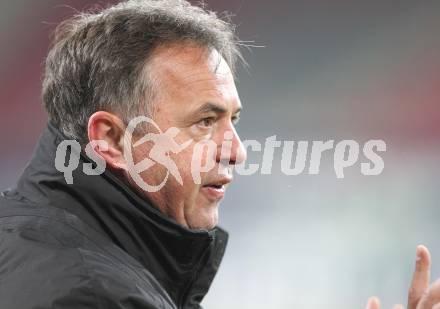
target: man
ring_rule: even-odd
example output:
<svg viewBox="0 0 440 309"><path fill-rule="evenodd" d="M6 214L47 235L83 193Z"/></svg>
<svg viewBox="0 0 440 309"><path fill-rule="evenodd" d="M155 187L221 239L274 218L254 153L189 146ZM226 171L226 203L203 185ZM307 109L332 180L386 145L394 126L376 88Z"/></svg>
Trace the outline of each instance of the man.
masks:
<svg viewBox="0 0 440 309"><path fill-rule="evenodd" d="M31 161L23 173L15 189L4 192L0 202L0 308L10 309L45 308L137 308L198 308L214 277L224 253L228 236L217 224L219 203L232 179L232 167L245 160L246 154L234 127L239 118L241 103L235 86L233 74L236 61L240 56L232 26L209 12L181 0L131 0L94 14L83 14L61 24L57 30L54 43L46 60L43 99L50 120ZM429 285L429 254L421 247L413 285L411 309L431 308L439 294L435 285L428 294L423 292ZM77 160L69 179L62 170L76 156ZM199 165L197 182L194 176L194 153L198 153ZM89 173L98 168L103 161L106 167L104 173ZM369 309L377 308L377 302L373 299L368 305ZM71 141L66 152L62 151L65 141ZM167 140L168 146L154 144L161 140ZM169 166L177 167L170 173Z"/></svg>
<svg viewBox="0 0 440 309"><path fill-rule="evenodd" d="M211 13L182 1L128 1L95 14L81 15L60 25L46 63L42 97L51 121L42 136L33 158L21 177L15 190L5 192L1 202L0 309L50 308L198 308L220 264L227 243L227 233L217 226L219 202L232 178L232 167L245 159L245 152L234 128L239 116L241 105L234 82L232 69L239 54L232 27ZM176 165L183 184L171 175L161 190L149 193L136 183L124 154L125 130L131 119L139 115L150 116L163 132L174 132L170 137L178 144L187 143L185 148L171 151L169 156ZM90 140L105 141L96 144L94 149L106 162L106 172L97 176L86 175L81 167L85 163L93 163L87 155L81 154L79 168L74 171L71 184L67 183L62 173L55 166L58 146L65 140L77 140L84 149ZM219 151L212 159L217 167L201 174L201 184L196 184L192 179L190 162L194 146L209 140L220 148L227 132L233 133L228 153ZM146 184L156 185L163 180L167 172L166 165L156 164L138 174ZM133 148L132 159L135 164L146 158L155 145L147 141ZM148 125L139 125L133 135L133 144L145 135ZM151 128L148 133L159 133Z"/></svg>

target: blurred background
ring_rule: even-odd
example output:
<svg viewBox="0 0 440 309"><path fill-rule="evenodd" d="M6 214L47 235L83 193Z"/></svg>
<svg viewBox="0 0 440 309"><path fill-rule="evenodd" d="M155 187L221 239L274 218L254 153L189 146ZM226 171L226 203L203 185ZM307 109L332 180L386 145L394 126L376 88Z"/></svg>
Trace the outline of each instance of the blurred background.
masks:
<svg viewBox="0 0 440 309"><path fill-rule="evenodd" d="M387 151L380 154L386 166L380 176L365 176L360 173L360 162L368 162L362 156L354 166L345 170L345 178L337 179L333 167L333 151L323 153L320 175L285 176L280 169L281 149L276 149L272 175L237 176L221 206L221 225L230 232L230 243L221 268L203 304L207 309L234 308L256 308L344 309L363 308L369 295L379 295L386 309L399 302L405 302L414 263L416 245L422 243L430 248L433 259L433 278L440 277L440 190L439 186L440 158L440 1L339 0L335 1L280 0L266 1L233 0L205 1L210 9L231 12L242 40L263 46L244 50L249 69L240 68L238 86L244 110L238 129L242 139L255 139L263 143L268 136L277 135L278 140L357 140L361 146L369 139L383 139L387 145ZM47 120L40 99L41 78L44 58L48 50L50 33L58 22L80 10L107 5L111 1L59 0L2 0L0 4L0 133L0 188L13 186L31 155L36 141ZM261 163L261 154L249 152L249 163Z"/></svg>

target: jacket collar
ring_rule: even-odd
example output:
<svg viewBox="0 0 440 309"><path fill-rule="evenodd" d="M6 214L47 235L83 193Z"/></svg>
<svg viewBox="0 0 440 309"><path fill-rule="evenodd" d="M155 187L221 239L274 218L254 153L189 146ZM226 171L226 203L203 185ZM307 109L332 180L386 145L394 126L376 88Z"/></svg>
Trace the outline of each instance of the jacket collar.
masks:
<svg viewBox="0 0 440 309"><path fill-rule="evenodd" d="M124 183L108 170L98 176L85 175L82 170L82 164L91 161L81 152L78 168L73 173L73 184L67 184L63 174L55 168L55 158L57 147L62 141L67 139L50 121L40 138L32 159L22 174L17 186L18 192L31 201L63 209L77 216L87 224L105 236L130 255L155 276L179 308L198 308L201 301L207 292L221 262L226 246L228 235L224 230L218 227L212 230L190 230L183 227L161 213L147 201L141 198Z"/></svg>

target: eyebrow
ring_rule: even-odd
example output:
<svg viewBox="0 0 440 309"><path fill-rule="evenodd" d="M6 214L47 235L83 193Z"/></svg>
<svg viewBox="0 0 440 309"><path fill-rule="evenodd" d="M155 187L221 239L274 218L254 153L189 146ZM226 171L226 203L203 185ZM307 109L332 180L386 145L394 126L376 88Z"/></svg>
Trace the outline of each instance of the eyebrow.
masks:
<svg viewBox="0 0 440 309"><path fill-rule="evenodd" d="M227 108L226 110L223 106L213 103L209 102L204 104L199 108L198 108L196 112L199 113L203 114L204 113L213 112L219 114L226 114L227 112ZM240 105L234 112L234 114L239 113L242 109L242 107Z"/></svg>

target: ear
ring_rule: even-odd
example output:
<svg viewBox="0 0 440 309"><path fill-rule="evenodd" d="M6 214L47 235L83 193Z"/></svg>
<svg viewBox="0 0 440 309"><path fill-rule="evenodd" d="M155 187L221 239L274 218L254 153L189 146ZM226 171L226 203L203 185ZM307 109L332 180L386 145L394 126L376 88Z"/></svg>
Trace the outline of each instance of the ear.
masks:
<svg viewBox="0 0 440 309"><path fill-rule="evenodd" d="M128 170L124 156L124 140L125 126L122 120L117 116L111 113L103 111L98 111L91 115L88 122L88 135L89 141L94 141L103 140L109 147L100 147L99 143L93 143L94 151L98 154L105 160L107 165L116 170Z"/></svg>

